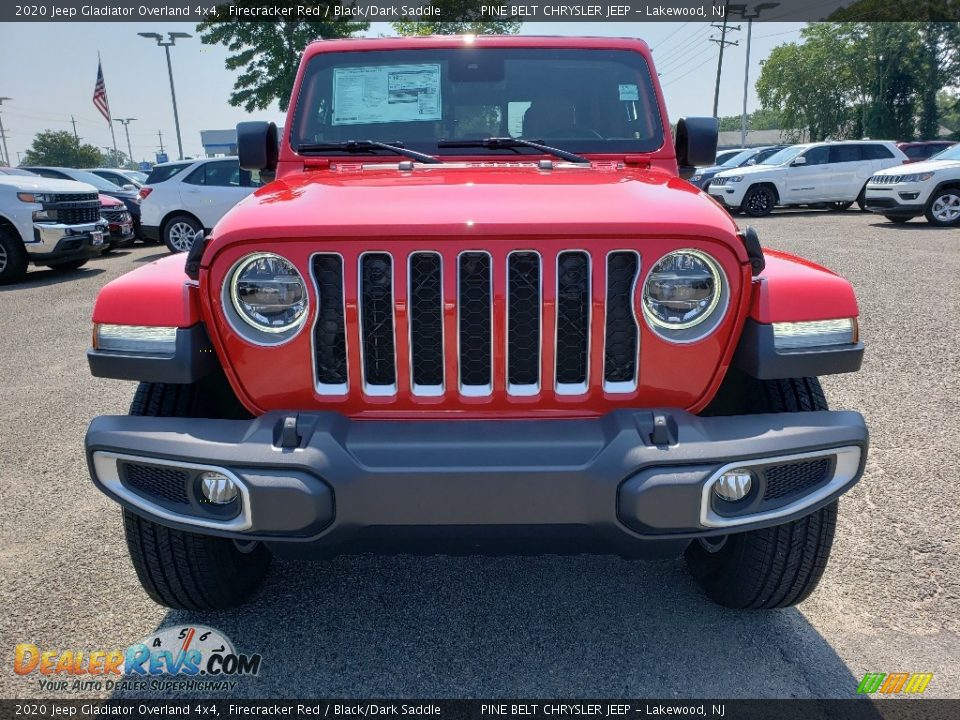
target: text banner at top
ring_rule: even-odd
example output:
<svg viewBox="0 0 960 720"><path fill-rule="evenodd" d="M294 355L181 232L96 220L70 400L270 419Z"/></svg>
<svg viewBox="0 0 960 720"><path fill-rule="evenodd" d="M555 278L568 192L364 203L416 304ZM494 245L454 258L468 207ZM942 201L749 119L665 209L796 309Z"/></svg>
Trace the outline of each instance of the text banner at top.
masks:
<svg viewBox="0 0 960 720"><path fill-rule="evenodd" d="M225 18L249 22L328 22L342 20L361 22L423 21L428 22L497 22L507 20L529 22L714 22L752 20L760 22L833 21L883 22L922 21L960 22L960 0L704 0L618 1L550 2L546 0L504 0L496 1L454 0L348 0L341 2L274 0L252 0L215 2L200 0L56 0L43 2L32 3L0 2L0 22L129 22L170 21L193 22Z"/></svg>

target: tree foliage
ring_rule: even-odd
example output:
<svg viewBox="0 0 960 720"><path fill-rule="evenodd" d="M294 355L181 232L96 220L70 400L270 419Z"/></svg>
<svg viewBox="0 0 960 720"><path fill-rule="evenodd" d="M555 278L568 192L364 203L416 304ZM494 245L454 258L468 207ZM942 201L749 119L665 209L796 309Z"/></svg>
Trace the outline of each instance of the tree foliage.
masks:
<svg viewBox="0 0 960 720"><path fill-rule="evenodd" d="M23 158L22 165L76 167L80 168L91 167L97 167L103 165L103 155L97 147L89 144L80 144L72 132L47 130L37 134Z"/></svg>
<svg viewBox="0 0 960 720"><path fill-rule="evenodd" d="M760 108L747 115L747 126L749 130L758 131L780 129L780 116L777 111L765 108ZM720 131L739 131L741 128L741 115L727 116L720 118Z"/></svg>
<svg viewBox="0 0 960 720"><path fill-rule="evenodd" d="M779 113L780 127L806 131L810 139L866 137L900 139L936 137L939 124L938 91L956 81L960 63L960 31L955 23L937 22L833 22L812 24L802 31L803 43L789 43L775 48L763 64L756 88L762 105Z"/></svg>
<svg viewBox="0 0 960 720"><path fill-rule="evenodd" d="M229 14L229 5L218 6L214 18L201 22L197 27L202 42L207 45L224 44L233 54L226 59L226 69L240 71L229 99L230 105L243 107L247 112L268 107L275 99L284 112L288 107L301 55L305 47L314 40L348 37L369 27L368 23L351 22L346 18L335 18L333 8L340 3L315 0L275 0L270 7L290 8L291 17L268 22L248 22ZM231 5L242 8L263 8L262 0L235 0ZM300 8L310 8L310 16L297 16ZM304 20L300 17L330 17L323 21Z"/></svg>
<svg viewBox="0 0 960 720"><path fill-rule="evenodd" d="M429 4L440 10L440 17L456 17L457 21L414 21L406 20L390 23L398 34L406 36L418 36L460 34L486 35L499 34L516 34L523 23L519 20L491 20L489 15L481 15L481 4L475 0L434 0Z"/></svg>

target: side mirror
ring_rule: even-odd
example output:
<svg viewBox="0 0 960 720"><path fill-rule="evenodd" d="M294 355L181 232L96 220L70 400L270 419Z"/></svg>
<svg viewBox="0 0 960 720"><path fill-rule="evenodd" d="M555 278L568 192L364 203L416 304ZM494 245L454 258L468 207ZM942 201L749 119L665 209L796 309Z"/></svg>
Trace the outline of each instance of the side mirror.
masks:
<svg viewBox="0 0 960 720"><path fill-rule="evenodd" d="M755 159L751 158L751 159L747 161L746 165L750 166L758 164L757 163L757 161Z"/></svg>
<svg viewBox="0 0 960 720"><path fill-rule="evenodd" d="M797 156L791 163L792 166L801 166L807 164L807 160L805 156Z"/></svg>
<svg viewBox="0 0 960 720"><path fill-rule="evenodd" d="M696 165L707 166L713 165L715 161L718 138L719 122L717 118L709 117L680 118L677 123L675 145L680 178L689 179L695 172Z"/></svg>
<svg viewBox="0 0 960 720"><path fill-rule="evenodd" d="M250 121L237 124L237 144L240 167L245 170L261 170L274 171L277 165L279 150L278 133L276 125L272 122L254 121Z"/></svg>
<svg viewBox="0 0 960 720"><path fill-rule="evenodd" d="M130 183L121 186L121 189L128 191L137 191L137 187L134 185Z"/></svg>

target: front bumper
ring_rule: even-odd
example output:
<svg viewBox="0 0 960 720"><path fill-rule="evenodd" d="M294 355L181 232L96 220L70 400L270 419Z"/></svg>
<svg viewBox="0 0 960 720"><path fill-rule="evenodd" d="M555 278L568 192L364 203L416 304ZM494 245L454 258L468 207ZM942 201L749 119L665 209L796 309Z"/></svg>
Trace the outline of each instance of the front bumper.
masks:
<svg viewBox="0 0 960 720"><path fill-rule="evenodd" d="M312 556L361 551L494 552L615 552L625 555L676 554L695 537L726 534L787 522L831 502L861 478L869 437L862 416L852 412L816 412L702 418L673 409L664 411L616 411L597 419L474 421L352 421L337 413L269 413L250 421L118 416L96 417L87 432L86 449L91 475L100 489L132 511L164 525L207 534L264 541L275 552ZM750 494L737 504L719 500L711 488L725 468L751 466L756 478ZM228 507L205 504L199 492L199 473L212 470L226 475L239 485L240 498Z"/></svg>
<svg viewBox="0 0 960 720"><path fill-rule="evenodd" d="M37 264L46 264L98 257L104 248L109 231L106 222L101 222L78 225L68 225L56 223L34 223L33 242L25 244L30 259Z"/></svg>
<svg viewBox="0 0 960 720"><path fill-rule="evenodd" d="M925 201L930 192L930 188L925 187L914 184L900 184L902 185L867 186L865 193L864 203L867 210L879 214L892 216L913 217L923 215L925 210Z"/></svg>
<svg viewBox="0 0 960 720"><path fill-rule="evenodd" d="M122 223L110 223L109 228L109 245L110 249L123 248L128 247L134 243L136 237L132 220Z"/></svg>
<svg viewBox="0 0 960 720"><path fill-rule="evenodd" d="M708 194L716 200L722 205L728 208L738 208L741 206L745 190L742 183L730 184L719 186L714 184L710 184L707 189Z"/></svg>

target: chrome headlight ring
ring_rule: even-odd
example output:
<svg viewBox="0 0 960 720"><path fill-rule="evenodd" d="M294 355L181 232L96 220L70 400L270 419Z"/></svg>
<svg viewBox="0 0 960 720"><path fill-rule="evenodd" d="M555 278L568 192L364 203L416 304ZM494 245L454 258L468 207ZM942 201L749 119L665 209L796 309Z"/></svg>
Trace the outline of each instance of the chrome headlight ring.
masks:
<svg viewBox="0 0 960 720"><path fill-rule="evenodd" d="M256 252L243 257L234 264L225 277L222 289L222 307L231 327L246 340L258 345L279 345L291 339L305 326L310 303L306 282L294 264L278 254L267 252ZM277 315L278 322L271 322L270 314L292 313L285 322ZM251 301L250 295L257 296ZM245 277L245 273L255 273Z"/></svg>
<svg viewBox="0 0 960 720"><path fill-rule="evenodd" d="M724 318L729 304L730 292L729 282L719 262L706 252L690 248L683 248L666 253L652 265L645 278L641 289L640 302L642 313L647 325L656 335L672 343L685 344L699 341L711 334L720 324ZM695 291L687 291L688 298L654 299L650 288L667 273L665 266L673 260L684 257L699 265L708 274L711 291L709 297L697 300ZM670 301L695 305L675 320L665 319L662 312L658 314L654 308L658 303L667 305ZM671 280L682 289L684 277L679 275ZM696 315L689 315L696 310Z"/></svg>

